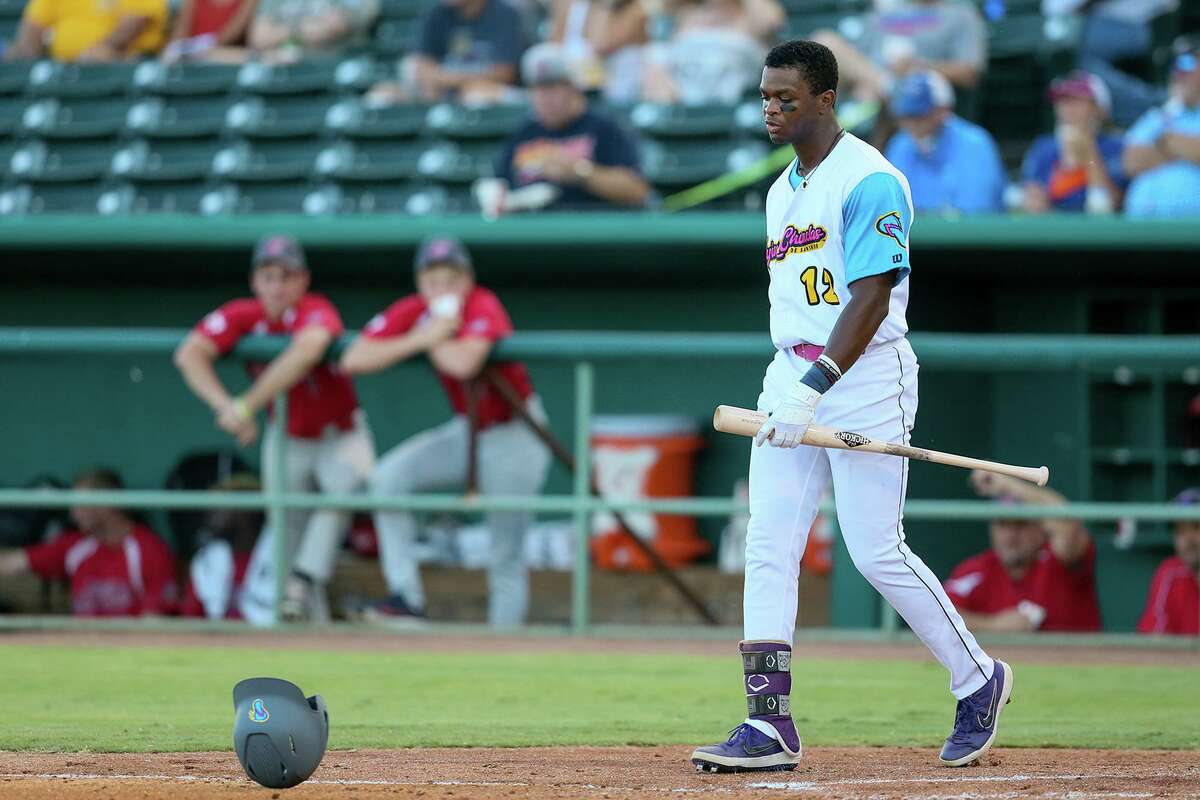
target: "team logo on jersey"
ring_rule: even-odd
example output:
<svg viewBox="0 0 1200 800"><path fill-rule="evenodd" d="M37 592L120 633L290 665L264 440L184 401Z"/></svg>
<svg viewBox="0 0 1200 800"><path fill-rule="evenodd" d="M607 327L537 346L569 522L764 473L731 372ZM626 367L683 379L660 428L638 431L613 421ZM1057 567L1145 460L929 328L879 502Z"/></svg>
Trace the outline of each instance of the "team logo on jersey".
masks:
<svg viewBox="0 0 1200 800"><path fill-rule="evenodd" d="M827 230L823 227L811 224L805 229L798 229L792 225L787 226L778 242L769 240L766 249L766 262L769 268L773 263L781 262L792 253L801 253L813 251L822 248L828 239Z"/></svg>
<svg viewBox="0 0 1200 800"><path fill-rule="evenodd" d="M903 248L907 249L906 238L901 218L898 211L892 211L878 218L875 224L875 229L879 234L892 239Z"/></svg>
<svg viewBox="0 0 1200 800"><path fill-rule="evenodd" d="M847 447L852 448L868 444L870 439L854 432L842 431L838 431L833 435L838 439L844 443Z"/></svg>
<svg viewBox="0 0 1200 800"><path fill-rule="evenodd" d="M248 714L248 719L253 722L264 723L269 720L270 716L266 708L262 699L256 699L252 701L252 706Z"/></svg>

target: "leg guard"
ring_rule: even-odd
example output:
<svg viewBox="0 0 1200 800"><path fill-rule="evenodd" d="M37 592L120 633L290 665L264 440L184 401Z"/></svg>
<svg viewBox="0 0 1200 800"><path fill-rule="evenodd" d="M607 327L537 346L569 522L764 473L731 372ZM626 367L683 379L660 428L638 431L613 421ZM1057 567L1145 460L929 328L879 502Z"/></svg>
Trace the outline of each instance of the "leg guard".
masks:
<svg viewBox="0 0 1200 800"><path fill-rule="evenodd" d="M754 726L763 732L762 723L770 726L776 739L789 755L795 756L800 753L800 739L790 713L791 674L790 669L792 646L779 641L757 641L742 641L739 646L742 656L749 719L760 724Z"/></svg>

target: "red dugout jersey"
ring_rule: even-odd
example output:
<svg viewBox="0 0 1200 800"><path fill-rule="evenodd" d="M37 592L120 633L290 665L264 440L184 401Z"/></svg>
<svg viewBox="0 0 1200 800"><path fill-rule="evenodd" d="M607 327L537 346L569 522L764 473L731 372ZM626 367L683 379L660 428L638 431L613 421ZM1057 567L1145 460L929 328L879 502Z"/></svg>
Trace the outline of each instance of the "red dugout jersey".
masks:
<svg viewBox="0 0 1200 800"><path fill-rule="evenodd" d="M1045 609L1046 615L1039 631L1097 631L1101 629L1101 618L1096 594L1094 569L1095 547L1091 541L1078 566L1070 570L1057 560L1048 542L1043 545L1034 562L1020 581L1013 581L993 549L967 559L956 567L944 585L949 597L960 612L992 614L1012 609L1025 599Z"/></svg>
<svg viewBox="0 0 1200 800"><path fill-rule="evenodd" d="M1188 635L1200 635L1200 579L1179 557L1171 557L1162 562L1153 576L1144 611L1136 629L1141 633Z"/></svg>
<svg viewBox="0 0 1200 800"><path fill-rule="evenodd" d="M233 300L207 315L194 330L212 341L222 355L229 352L245 336L252 334L294 334L312 325L323 327L336 338L344 332L343 323L335 307L324 296L309 293L277 320L269 320L261 303L253 298ZM318 438L326 427L333 425L346 431L353 426L352 415L359 405L351 379L331 364L321 363L288 391L288 429L291 436L302 438ZM265 364L247 364L247 371L253 377L261 373Z"/></svg>
<svg viewBox="0 0 1200 800"><path fill-rule="evenodd" d="M174 562L166 543L145 525L135 524L130 534L117 544L108 544L77 531L67 531L46 544L28 547L25 551L32 570L46 579L70 579L73 613L78 616L102 617L135 616L148 613L167 614L174 612L178 601Z"/></svg>
<svg viewBox="0 0 1200 800"><path fill-rule="evenodd" d="M509 315L495 294L477 285L465 299L458 339L481 337L496 342L512 334L513 328ZM363 335L369 338L387 338L405 334L426 320L430 314L427 303L418 293L400 299L372 319L364 329ZM514 414L504 399L491 385L484 385L478 400L478 415L480 428L511 420ZM534 391L526 368L520 362L507 362L497 366L500 372L522 399L528 398ZM439 372L438 376L456 413L465 415L468 411L466 387L463 381Z"/></svg>

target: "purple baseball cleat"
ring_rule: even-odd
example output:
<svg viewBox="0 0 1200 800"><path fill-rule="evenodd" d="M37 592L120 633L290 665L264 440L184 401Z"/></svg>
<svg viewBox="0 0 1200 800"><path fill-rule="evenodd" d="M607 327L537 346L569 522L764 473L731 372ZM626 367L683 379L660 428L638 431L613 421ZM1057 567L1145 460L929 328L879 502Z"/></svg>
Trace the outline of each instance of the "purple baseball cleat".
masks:
<svg viewBox="0 0 1200 800"><path fill-rule="evenodd" d="M782 771L793 770L800 759L800 754L790 755L776 739L761 732L751 725L744 722L732 731L727 741L715 745L698 748L692 753L691 762L699 772L734 773L748 771Z"/></svg>
<svg viewBox="0 0 1200 800"><path fill-rule="evenodd" d="M954 728L944 744L939 757L945 766L959 767L972 763L988 752L994 742L998 728L998 717L1010 698L1013 682L1013 672L1007 664L999 660L994 660L994 669L992 678L973 694L957 702Z"/></svg>

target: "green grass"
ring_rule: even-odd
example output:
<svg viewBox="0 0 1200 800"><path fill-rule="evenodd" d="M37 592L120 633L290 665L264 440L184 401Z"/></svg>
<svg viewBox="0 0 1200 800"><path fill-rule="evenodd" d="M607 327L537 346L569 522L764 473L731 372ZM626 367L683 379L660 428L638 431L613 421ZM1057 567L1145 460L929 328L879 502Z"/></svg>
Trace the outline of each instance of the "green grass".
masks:
<svg viewBox="0 0 1200 800"><path fill-rule="evenodd" d="M178 751L229 748L233 714L230 689L238 679L256 675L282 676L326 698L331 712L331 747L498 746L605 744L695 744L716 740L744 716L739 659L692 656L558 653L488 654L482 641L480 653L380 653L236 648L0 647L0 680L5 704L0 717L0 750ZM1200 748L1200 695L1197 670L1178 667L1016 665L1014 700L1002 720L1004 746L1152 748ZM936 664L887 660L799 661L794 664L796 686L792 701L804 741L810 745L939 745L954 716L945 673Z"/></svg>

